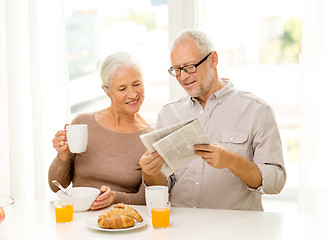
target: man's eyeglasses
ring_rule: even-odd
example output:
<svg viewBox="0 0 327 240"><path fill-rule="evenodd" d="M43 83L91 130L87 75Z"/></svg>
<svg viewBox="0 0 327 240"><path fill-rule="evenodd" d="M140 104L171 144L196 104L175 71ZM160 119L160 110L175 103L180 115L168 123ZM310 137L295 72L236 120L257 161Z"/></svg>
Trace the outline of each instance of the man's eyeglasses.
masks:
<svg viewBox="0 0 327 240"><path fill-rule="evenodd" d="M213 52L210 52L207 56L202 59L202 60L195 64L189 64L179 68L175 68L171 67L168 71L170 75L177 77L181 75L181 71L182 69L185 73L190 74L196 72L198 66L204 62L210 55Z"/></svg>

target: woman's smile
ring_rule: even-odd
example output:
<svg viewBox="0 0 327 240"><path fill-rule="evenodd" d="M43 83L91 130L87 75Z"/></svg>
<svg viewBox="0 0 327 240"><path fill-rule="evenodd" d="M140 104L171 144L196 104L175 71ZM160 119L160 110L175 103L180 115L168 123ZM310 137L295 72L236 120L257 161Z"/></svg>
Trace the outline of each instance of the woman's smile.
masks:
<svg viewBox="0 0 327 240"><path fill-rule="evenodd" d="M129 105L134 105L138 103L139 99L139 96L138 98L130 102L125 103Z"/></svg>

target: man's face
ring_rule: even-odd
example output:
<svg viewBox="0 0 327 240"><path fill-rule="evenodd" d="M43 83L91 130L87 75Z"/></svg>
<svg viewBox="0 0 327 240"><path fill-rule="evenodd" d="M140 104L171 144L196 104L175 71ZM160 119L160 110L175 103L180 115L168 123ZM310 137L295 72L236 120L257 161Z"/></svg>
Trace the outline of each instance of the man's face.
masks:
<svg viewBox="0 0 327 240"><path fill-rule="evenodd" d="M189 96L196 97L203 97L207 95L210 91L214 77L213 76L213 69L209 65L207 61L210 59L210 55L207 60L197 67L196 72L191 74L185 73L182 69L181 75L176 78L180 84L187 92ZM171 54L171 58L172 66L176 68L182 67L189 64L195 64L205 57L199 53L196 45L192 39L187 39L182 43L178 45L172 50Z"/></svg>

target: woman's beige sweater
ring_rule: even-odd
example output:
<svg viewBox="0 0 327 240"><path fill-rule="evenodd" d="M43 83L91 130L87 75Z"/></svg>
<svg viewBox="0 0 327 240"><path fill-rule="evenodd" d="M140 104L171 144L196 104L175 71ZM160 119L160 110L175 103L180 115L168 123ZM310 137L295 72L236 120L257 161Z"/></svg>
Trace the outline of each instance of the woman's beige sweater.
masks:
<svg viewBox="0 0 327 240"><path fill-rule="evenodd" d="M103 128L96 122L94 113L78 115L72 122L72 124L88 124L88 144L86 152L79 154L70 154L69 161L63 161L57 156L53 161L49 169L48 176L49 185L54 192L59 190L51 181L55 179L65 187L68 187L71 182L74 187L78 187L83 186L99 188L103 185L109 186L112 190L116 192L117 197L115 202L123 202L127 204L144 205L145 201L144 185L142 183L142 173L139 164L139 159L146 149L141 141L139 136L152 130L150 126L147 127L138 132L129 134L113 132Z"/></svg>

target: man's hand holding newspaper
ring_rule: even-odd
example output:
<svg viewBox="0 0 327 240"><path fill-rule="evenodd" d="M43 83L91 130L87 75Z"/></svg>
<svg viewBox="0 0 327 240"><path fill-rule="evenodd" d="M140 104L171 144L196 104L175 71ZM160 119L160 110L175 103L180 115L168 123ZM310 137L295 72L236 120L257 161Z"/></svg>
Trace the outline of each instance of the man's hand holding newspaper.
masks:
<svg viewBox="0 0 327 240"><path fill-rule="evenodd" d="M151 152L157 151L165 161L162 171L167 177L174 172L186 162L200 157L194 154L193 146L197 144L210 144L208 139L198 119L196 118L164 128L160 129L141 135L140 137L143 143L147 149Z"/></svg>

